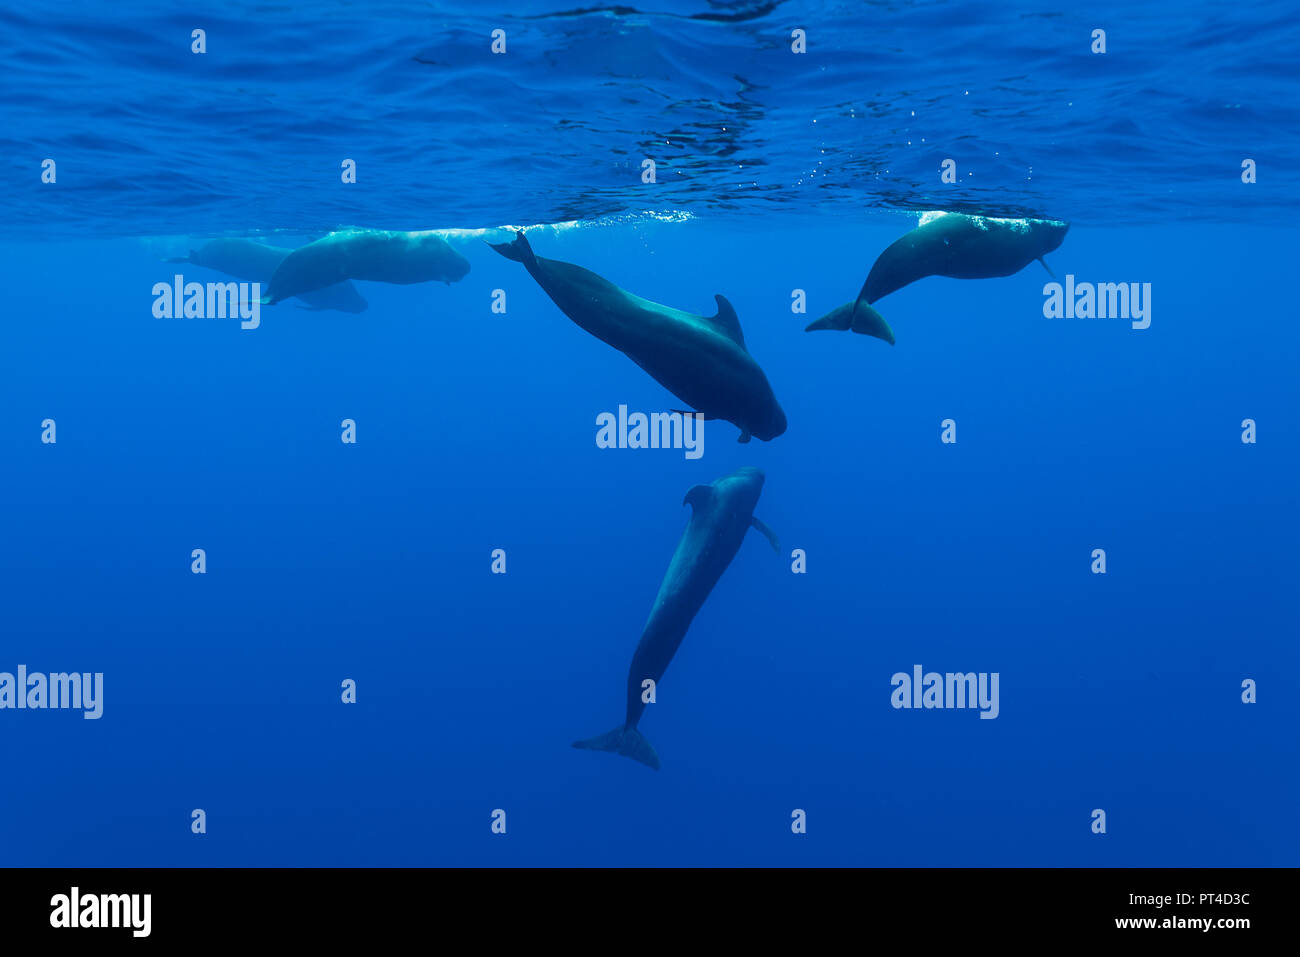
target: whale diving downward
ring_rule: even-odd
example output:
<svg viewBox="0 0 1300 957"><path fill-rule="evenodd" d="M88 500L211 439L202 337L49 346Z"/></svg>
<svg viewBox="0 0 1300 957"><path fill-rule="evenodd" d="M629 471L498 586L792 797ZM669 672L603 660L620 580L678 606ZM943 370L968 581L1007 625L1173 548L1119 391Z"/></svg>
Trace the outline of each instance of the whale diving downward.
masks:
<svg viewBox="0 0 1300 957"><path fill-rule="evenodd" d="M728 420L741 430L739 441L748 442L752 436L768 441L784 433L788 422L761 368L747 350L737 315L724 296L715 295L719 312L711 317L692 314L633 295L591 271L577 265L536 256L521 231L512 243L488 245L507 258L521 263L566 316L585 331L622 352L670 392L706 419Z"/></svg>
<svg viewBox="0 0 1300 957"><path fill-rule="evenodd" d="M635 651L627 677L625 722L603 735L575 742L572 747L619 753L657 770L660 766L658 754L636 727L647 705L642 695L647 687L657 687L697 612L740 548L746 534L751 527L765 535L775 550L781 550L774 532L752 514L764 484L764 474L754 467L743 467L709 485L696 485L687 492L683 503L692 505L692 515L676 548Z"/></svg>

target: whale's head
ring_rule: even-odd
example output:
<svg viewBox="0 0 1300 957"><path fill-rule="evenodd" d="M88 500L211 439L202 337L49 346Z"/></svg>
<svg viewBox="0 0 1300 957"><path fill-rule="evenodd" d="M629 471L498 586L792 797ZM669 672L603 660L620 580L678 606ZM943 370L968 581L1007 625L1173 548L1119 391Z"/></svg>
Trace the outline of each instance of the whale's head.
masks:
<svg viewBox="0 0 1300 957"><path fill-rule="evenodd" d="M1029 220L1031 233L1039 250L1038 255L1041 256L1054 251L1061 245L1069 228L1069 223L1065 222L1049 220Z"/></svg>
<svg viewBox="0 0 1300 957"><path fill-rule="evenodd" d="M470 272L470 264L468 259L455 250L451 249L451 257L448 258L444 267L444 281L449 283L461 280Z"/></svg>
<svg viewBox="0 0 1300 957"><path fill-rule="evenodd" d="M470 271L470 261L464 256L437 230L424 230L405 234L407 243L417 251L415 255L421 261L425 279L443 282L449 284L463 279Z"/></svg>
<svg viewBox="0 0 1300 957"><path fill-rule="evenodd" d="M760 469L750 466L744 466L713 483L716 491L725 495L727 500L738 513L752 515L761 494L766 476Z"/></svg>
<svg viewBox="0 0 1300 957"><path fill-rule="evenodd" d="M765 441L773 439L784 433L787 428L787 422L786 415L774 396L769 396L769 400L765 404L758 421L748 425L748 430L753 436Z"/></svg>

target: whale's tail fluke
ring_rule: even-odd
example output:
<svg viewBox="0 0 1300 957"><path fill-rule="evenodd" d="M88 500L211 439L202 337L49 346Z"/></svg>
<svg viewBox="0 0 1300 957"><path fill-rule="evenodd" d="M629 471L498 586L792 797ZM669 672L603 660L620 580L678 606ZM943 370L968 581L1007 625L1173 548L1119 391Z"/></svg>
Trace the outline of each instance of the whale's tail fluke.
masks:
<svg viewBox="0 0 1300 957"><path fill-rule="evenodd" d="M895 344L895 336L889 324L872 305L855 303L840 306L806 326L804 331L833 330L847 330L881 339L891 345Z"/></svg>
<svg viewBox="0 0 1300 957"><path fill-rule="evenodd" d="M533 267L536 263L535 256L523 232L517 231L515 240L509 243L503 244L488 243L492 248L506 258L523 264L527 267Z"/></svg>
<svg viewBox="0 0 1300 957"><path fill-rule="evenodd" d="M637 729L620 726L607 733L573 743L574 748L612 752L626 756L655 770L660 768L659 758L653 747Z"/></svg>
<svg viewBox="0 0 1300 957"><path fill-rule="evenodd" d="M872 301L868 294L868 289L871 283L871 278L869 274L853 304L850 313L850 326L858 319L860 307L864 304L870 305Z"/></svg>

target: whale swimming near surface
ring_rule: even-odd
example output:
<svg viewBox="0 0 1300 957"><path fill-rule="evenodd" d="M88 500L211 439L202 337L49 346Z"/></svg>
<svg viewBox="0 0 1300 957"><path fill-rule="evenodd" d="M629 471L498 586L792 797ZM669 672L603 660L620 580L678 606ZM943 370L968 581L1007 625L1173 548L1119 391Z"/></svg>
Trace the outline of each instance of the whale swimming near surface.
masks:
<svg viewBox="0 0 1300 957"><path fill-rule="evenodd" d="M169 259L164 261L191 263L243 280L267 284L280 264L293 249L268 245L245 238L223 238L209 241L196 249L191 249L188 256ZM309 309L359 313L368 309L368 303L350 282L346 281L319 289L302 293L297 296Z"/></svg>
<svg viewBox="0 0 1300 957"><path fill-rule="evenodd" d="M398 284L410 284L433 281L456 282L470 271L470 263L435 230L405 232L363 229L344 229L330 234L291 252L279 265L270 279L261 303L269 305L347 280L364 280Z"/></svg>
<svg viewBox="0 0 1300 957"><path fill-rule="evenodd" d="M996 218L955 213L936 213L922 217L921 224L888 246L875 261L854 305L855 312L864 303L869 304L921 278L935 276L963 279L993 278L1012 275L1036 259L1046 265L1042 257L1059 247L1069 227L1068 223L1050 220Z"/></svg>
<svg viewBox="0 0 1300 957"><path fill-rule="evenodd" d="M517 232L514 242L488 245L507 258L522 264L552 300L579 327L622 352L691 409L709 419L727 420L741 429L740 442L748 442L752 436L768 441L786 432L787 420L763 371L746 348L738 317L727 299L716 294L718 313L712 317L695 315L633 295L591 271L577 265L535 256L523 232Z"/></svg>
<svg viewBox="0 0 1300 957"><path fill-rule="evenodd" d="M868 304L849 302L840 306L806 326L804 331L833 330L845 330L882 339L891 345L895 345L895 337L892 329L880 313Z"/></svg>
<svg viewBox="0 0 1300 957"><path fill-rule="evenodd" d="M691 504L692 516L676 548L635 651L628 674L625 723L604 734L572 743L573 747L621 754L657 770L661 766L657 753L636 727L646 707L643 694L652 680L656 688L698 611L732 560L751 527L763 534L779 554L780 547L774 532L752 514L764 484L764 474L754 467L743 467L709 485L695 485L686 494L683 504Z"/></svg>

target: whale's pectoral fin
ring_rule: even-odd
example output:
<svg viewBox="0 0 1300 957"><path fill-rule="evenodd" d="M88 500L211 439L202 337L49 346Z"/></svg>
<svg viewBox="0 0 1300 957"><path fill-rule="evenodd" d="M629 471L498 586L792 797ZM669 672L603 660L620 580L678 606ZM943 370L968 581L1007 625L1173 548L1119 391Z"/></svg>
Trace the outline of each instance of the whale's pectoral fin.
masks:
<svg viewBox="0 0 1300 957"><path fill-rule="evenodd" d="M738 443L744 444L750 442L752 438L752 434L747 430L742 430L741 435L737 438Z"/></svg>
<svg viewBox="0 0 1300 957"><path fill-rule="evenodd" d="M694 485L686 494L683 500L683 504L690 504L692 508L697 510L709 501L713 493L712 487L709 485Z"/></svg>
<svg viewBox="0 0 1300 957"><path fill-rule="evenodd" d="M194 258L197 254L195 250L191 249L189 255L185 257L168 258L161 261L168 263L189 263L194 261Z"/></svg>
<svg viewBox="0 0 1300 957"><path fill-rule="evenodd" d="M719 294L714 296L718 307L718 313L711 318L724 334L742 348L746 349L745 342L738 317L733 307L726 298Z"/></svg>
<svg viewBox="0 0 1300 957"><path fill-rule="evenodd" d="M646 738L635 728L629 729L621 726L611 731L593 738L574 742L572 746L576 748L603 751L617 753L631 758L655 770L660 769L660 762L657 754Z"/></svg>
<svg viewBox="0 0 1300 957"><path fill-rule="evenodd" d="M775 551L779 554L781 550L778 538L773 530L763 522L755 516L751 516L750 526L765 536Z"/></svg>
<svg viewBox="0 0 1300 957"><path fill-rule="evenodd" d="M1037 257L1038 261L1042 264L1052 278L1056 279L1054 272L1052 271L1050 267L1046 262L1044 257L1040 256L1041 257Z"/></svg>

